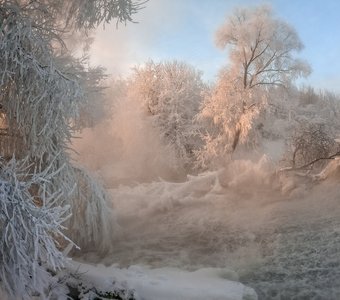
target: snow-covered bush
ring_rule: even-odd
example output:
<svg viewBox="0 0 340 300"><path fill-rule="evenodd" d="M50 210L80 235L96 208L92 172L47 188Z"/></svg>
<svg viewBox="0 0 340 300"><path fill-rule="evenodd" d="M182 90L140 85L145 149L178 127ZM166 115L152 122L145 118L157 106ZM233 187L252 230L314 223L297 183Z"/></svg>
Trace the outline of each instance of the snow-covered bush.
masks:
<svg viewBox="0 0 340 300"><path fill-rule="evenodd" d="M299 88L291 83L288 88L271 88L268 99L268 105L263 113L263 127L261 130L262 137L268 141L274 140L287 145L281 149L286 153L283 153L282 162L285 167L299 168L306 165L309 168L324 165L325 160L318 158L325 158L337 152L335 139L339 136L340 131L338 118L336 118L340 111L339 97L335 94L325 90L316 91L310 86ZM309 164L315 160L319 161L314 164Z"/></svg>
<svg viewBox="0 0 340 300"><path fill-rule="evenodd" d="M335 139L330 130L325 124L321 124L304 122L304 123L299 124L288 141L288 149L286 155L286 160L292 168L299 168L304 167L311 168L316 164L321 162L332 154L337 152Z"/></svg>
<svg viewBox="0 0 340 300"><path fill-rule="evenodd" d="M100 254L104 254L105 253L114 247L114 234L118 226L114 217L108 193L103 188L96 178L83 168L73 166L69 173L73 175L73 180L77 187L72 194L70 202L72 215L77 216L74 218L70 218L65 224L70 230L65 232L72 240L77 241L77 245L81 248L82 251L93 251Z"/></svg>
<svg viewBox="0 0 340 300"><path fill-rule="evenodd" d="M194 152L200 145L200 140L198 132L198 126L194 121L194 117L198 113L200 104L206 87L201 78L201 73L189 65L178 61L155 63L157 62L150 61L143 66L135 68L131 81L129 85L134 92L135 97L139 98L146 112L153 120L154 125L159 129L162 138L165 143L173 148L180 161L179 165L189 168L192 167Z"/></svg>
<svg viewBox="0 0 340 300"><path fill-rule="evenodd" d="M31 166L24 162L17 162L14 158L8 162L0 160L0 228L1 232L0 245L0 257L1 261L0 274L0 287L7 292L13 298L18 297L29 300L33 294L37 294L44 298L44 290L47 286L50 275L46 270L50 269L54 271L64 266L65 258L61 250L61 243L72 243L62 232L63 228L62 224L69 216L69 207L58 205L61 193L57 191L51 194L46 187L46 183L51 179L47 170L42 173L30 173Z"/></svg>

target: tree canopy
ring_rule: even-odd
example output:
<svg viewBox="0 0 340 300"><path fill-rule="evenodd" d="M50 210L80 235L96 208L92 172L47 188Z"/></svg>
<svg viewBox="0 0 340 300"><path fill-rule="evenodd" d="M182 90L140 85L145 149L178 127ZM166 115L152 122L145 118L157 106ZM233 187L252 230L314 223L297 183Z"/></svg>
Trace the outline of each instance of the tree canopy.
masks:
<svg viewBox="0 0 340 300"><path fill-rule="evenodd" d="M219 28L216 34L216 45L223 49L227 48L229 50L230 64L230 71L234 80L239 81L244 89L249 89L257 86L272 85L285 85L291 80L297 77L308 75L310 71L308 64L294 57L294 52L298 52L303 49L303 45L296 32L290 25L274 16L269 6L261 6L252 9L248 8L239 9L235 10L234 14L228 17L224 24Z"/></svg>

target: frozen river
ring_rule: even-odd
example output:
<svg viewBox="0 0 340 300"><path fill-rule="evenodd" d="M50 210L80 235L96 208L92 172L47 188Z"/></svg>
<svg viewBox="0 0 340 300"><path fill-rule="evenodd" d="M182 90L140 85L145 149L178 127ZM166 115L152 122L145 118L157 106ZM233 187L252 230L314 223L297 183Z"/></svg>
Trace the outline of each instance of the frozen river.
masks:
<svg viewBox="0 0 340 300"><path fill-rule="evenodd" d="M100 262L108 264L117 263L123 267L139 264L143 264L153 267L174 267L191 271L207 267L230 268L230 275L228 279L237 280L255 289L260 299L340 299L340 188L336 179L316 182L307 179L283 177L267 173L259 166L241 166L238 175L222 172L213 172L198 176L181 183L157 182L122 186L111 189L118 221L121 227L120 233L115 242L112 252Z"/></svg>

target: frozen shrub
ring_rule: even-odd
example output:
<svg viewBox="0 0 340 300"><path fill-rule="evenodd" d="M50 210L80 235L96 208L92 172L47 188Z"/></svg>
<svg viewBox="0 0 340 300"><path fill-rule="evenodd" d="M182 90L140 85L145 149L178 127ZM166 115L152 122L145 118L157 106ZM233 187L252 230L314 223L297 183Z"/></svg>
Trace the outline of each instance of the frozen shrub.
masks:
<svg viewBox="0 0 340 300"><path fill-rule="evenodd" d="M79 167L73 167L69 172L73 174L74 182L77 186L77 187L71 195L71 213L77 217L71 218L65 223L70 229L67 233L70 238L75 241L82 251L94 251L100 254L107 253L114 245L113 241L116 223L112 209L110 206L109 196L95 177L90 174L86 170Z"/></svg>
<svg viewBox="0 0 340 300"><path fill-rule="evenodd" d="M295 168L308 167L313 167L314 163L320 163L320 160L327 159L327 157L336 151L336 144L334 138L331 133L324 124L306 123L301 123L297 127L288 141L288 151L286 154L286 159L289 163L291 167Z"/></svg>
<svg viewBox="0 0 340 300"><path fill-rule="evenodd" d="M45 269L56 270L64 266L65 258L60 249L59 241L70 242L62 232L63 228L62 224L69 215L69 207L57 205L61 193L57 192L52 194L45 189L46 183L50 178L46 173L30 173L29 168L26 163L13 159L8 162L0 161L0 228L1 232L0 247L0 257L1 261L0 274L0 286L12 297L21 297L29 300L34 293L44 297L44 289L48 284L49 273Z"/></svg>
<svg viewBox="0 0 340 300"><path fill-rule="evenodd" d="M179 161L178 165L189 169L192 167L194 156L194 150L198 148L201 142L198 132L198 125L194 121L194 117L198 113L203 94L207 87L203 82L201 78L201 73L191 66L187 64L177 61L154 63L156 62L150 61L143 66L135 69L130 85L136 96L141 102L146 112L153 121L154 126L159 130L162 139L164 143L173 149Z"/></svg>

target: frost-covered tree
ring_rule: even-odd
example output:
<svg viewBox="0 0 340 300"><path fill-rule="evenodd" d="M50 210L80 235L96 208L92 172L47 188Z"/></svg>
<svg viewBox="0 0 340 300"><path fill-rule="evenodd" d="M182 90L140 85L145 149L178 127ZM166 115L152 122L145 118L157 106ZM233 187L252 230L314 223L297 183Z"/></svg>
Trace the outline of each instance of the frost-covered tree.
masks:
<svg viewBox="0 0 340 300"><path fill-rule="evenodd" d="M199 147L200 141L197 129L197 124L194 123L194 118L198 111L203 98L203 94L207 87L203 82L201 78L201 73L191 66L180 61L162 62L158 63L151 61L140 67L135 68L130 84L131 88L135 94L140 100L146 112L153 120L154 125L159 129L162 140L168 145L173 148L180 161L180 165L190 169L193 159L193 152Z"/></svg>
<svg viewBox="0 0 340 300"><path fill-rule="evenodd" d="M260 7L249 9L237 9L218 30L216 34L216 45L223 49L229 47L230 59L230 69L234 74L233 79L238 80L244 89L250 89L257 86L276 85L281 85L285 86L291 79L309 73L309 66L303 61L294 58L293 53L302 50L303 46L297 34L293 28L285 22L275 17L268 6L260 6Z"/></svg>
<svg viewBox="0 0 340 300"><path fill-rule="evenodd" d="M211 94L205 100L199 118L211 125L212 129L206 137L207 142L206 147L199 155L201 161L206 156L224 156L228 153L232 153L240 143L245 143L251 133L254 121L267 101L268 89L274 86L286 86L295 78L309 73L309 68L307 64L295 58L294 53L300 51L303 46L295 30L285 22L275 17L269 7L263 6L253 8L247 8L237 9L216 32L216 45L223 49L228 49L229 57L229 65L227 69L221 72L217 83Z"/></svg>
<svg viewBox="0 0 340 300"><path fill-rule="evenodd" d="M331 127L337 131L339 131L340 121L338 117L340 113L340 95L326 90L320 90L318 91L308 85L307 87L299 88L296 92L298 100L295 107L296 113L297 116L301 115L305 115L311 122L315 121L324 123Z"/></svg>
<svg viewBox="0 0 340 300"><path fill-rule="evenodd" d="M311 87L305 87L292 89L291 100L288 107L284 107L279 122L284 125L285 129L280 137L285 139L287 145L282 162L293 169L309 169L322 166L328 158L333 158L339 155L339 148L338 139L340 135L340 124L337 117L340 112L340 108L339 95L325 90L318 91Z"/></svg>
<svg viewBox="0 0 340 300"><path fill-rule="evenodd" d="M47 267L57 269L65 265L64 256L60 250L61 246L60 241L69 241L62 232L63 228L62 224L69 215L68 207L55 204L62 195L62 191L55 191L52 195L46 186L53 175L47 169L41 173L30 173L30 166L23 162L18 162L13 159L7 162L0 160L0 226L1 230L0 249L1 266L0 271L1 289L5 289L11 298L18 296L29 300L31 293L39 293L42 298L46 297L44 289L48 284L50 274L46 271ZM37 193L38 187L45 191Z"/></svg>
<svg viewBox="0 0 340 300"><path fill-rule="evenodd" d="M33 291L43 293L45 273L42 268L56 269L62 266L64 257L61 251L69 240L63 236L61 227L66 215L72 212L72 216L66 224L69 228L66 233L83 248L105 248L103 234L112 232L111 224L104 219L109 215L105 194L99 187L85 172L71 164L67 151L67 146L73 133L84 126L84 116L89 116L94 93L98 93L103 75L100 69L91 69L80 59L73 57L65 46L64 39L74 30L89 30L104 22L114 20L125 22L131 20L131 16L140 8L141 2L128 0L5 0L0 2L0 154L3 160L0 167L0 228L1 232L0 251L0 259L4 262L0 274L0 287L14 297L23 298L31 298Z"/></svg>

